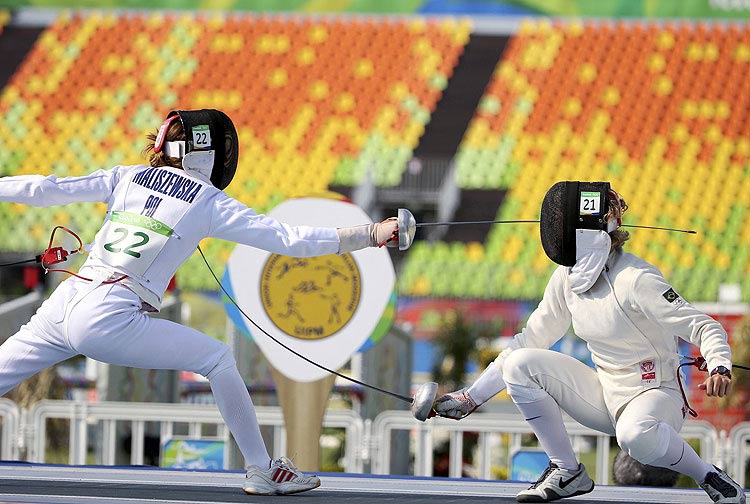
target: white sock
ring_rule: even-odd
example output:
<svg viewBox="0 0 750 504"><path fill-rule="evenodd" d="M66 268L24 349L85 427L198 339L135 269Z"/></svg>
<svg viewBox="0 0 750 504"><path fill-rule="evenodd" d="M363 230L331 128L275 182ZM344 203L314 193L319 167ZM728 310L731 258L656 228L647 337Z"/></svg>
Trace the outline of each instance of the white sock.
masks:
<svg viewBox="0 0 750 504"><path fill-rule="evenodd" d="M475 401L477 405L482 405L504 389L506 384L503 380L502 366L493 361L484 371L480 376L467 390L470 397Z"/></svg>
<svg viewBox="0 0 750 504"><path fill-rule="evenodd" d="M245 385L236 367L225 368L216 374L211 376L209 382L218 408L227 426L230 430L245 460L247 465L256 465L262 468L269 467L270 459L262 437L252 401Z"/></svg>
<svg viewBox="0 0 750 504"><path fill-rule="evenodd" d="M705 480L706 475L715 469L711 465L703 461L693 449L672 427L667 424L662 424L669 434L669 442L666 454L652 462L649 462L649 465L667 468L689 476L695 480L699 484Z"/></svg>
<svg viewBox="0 0 750 504"><path fill-rule="evenodd" d="M577 471L579 465L563 422L560 407L552 397L548 395L544 399L527 403L516 403L516 405L533 430L542 447L552 462L561 468L571 471Z"/></svg>

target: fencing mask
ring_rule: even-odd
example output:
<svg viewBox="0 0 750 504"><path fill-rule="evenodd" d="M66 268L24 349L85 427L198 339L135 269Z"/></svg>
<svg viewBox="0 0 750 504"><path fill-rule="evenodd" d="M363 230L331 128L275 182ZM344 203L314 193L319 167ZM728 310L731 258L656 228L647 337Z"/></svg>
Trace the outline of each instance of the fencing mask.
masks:
<svg viewBox="0 0 750 504"><path fill-rule="evenodd" d="M233 179L238 164L239 144L237 132L230 118L222 112L214 109L203 109L189 111L177 110L171 111L159 129L153 150L158 153L163 149L167 156L181 159L183 170L194 173L210 182L219 189L225 189ZM181 121L186 137L185 141L165 142L165 136L170 124L177 119Z"/></svg>
<svg viewBox="0 0 750 504"><path fill-rule="evenodd" d="M542 203L540 222L540 234L544 251L551 260L560 265L573 266L577 261L577 241L581 242L581 236L590 233L578 233L583 230L601 231L607 234L621 225L622 201L617 193L611 189L609 182L593 182L565 181L554 184L547 192ZM610 208L610 200L617 210L614 214L616 218L610 219L608 223L605 218Z"/></svg>

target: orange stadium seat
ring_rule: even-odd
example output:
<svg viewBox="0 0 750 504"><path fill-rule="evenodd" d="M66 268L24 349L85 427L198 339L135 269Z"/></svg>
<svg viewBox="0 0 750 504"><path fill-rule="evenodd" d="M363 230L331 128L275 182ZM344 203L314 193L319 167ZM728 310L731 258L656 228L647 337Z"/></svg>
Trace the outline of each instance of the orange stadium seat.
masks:
<svg viewBox="0 0 750 504"><path fill-rule="evenodd" d="M698 236L632 229L633 238L625 247L659 266L689 300L716 300L720 283L741 283L745 300L749 296L750 256L750 93L745 77L750 70L750 27L694 24L577 23L553 24L545 21L525 23L508 45L463 140L456 159L459 185L465 188L508 189L507 195L499 210L499 219L537 219L542 196L556 180L610 180L630 205L625 222L697 229ZM483 246L484 257L492 258L493 270L489 275L469 260L469 248L453 256L480 287L468 292L458 285L448 286L448 295L473 298L476 291L483 297L538 298L554 265L543 255L536 226L495 226ZM401 274L401 292L408 295L443 295L434 286L447 266L430 267L443 259L438 247L417 243ZM504 280L497 285L492 275L500 275Z"/></svg>
<svg viewBox="0 0 750 504"><path fill-rule="evenodd" d="M7 174L35 173L47 169L60 176L78 175L117 164L140 163L147 133L154 131L170 108L218 108L227 112L237 125L242 148L238 179L227 191L263 213L287 197L322 192L332 184L354 185L370 170L379 185L396 185L442 91L433 85L447 80L468 39L469 25L465 22L410 20L289 19L280 17L176 14L63 15L45 30L0 97L0 160ZM85 219L82 206L70 212L70 219L86 239L92 238L101 218ZM23 236L2 246L10 250L35 250L43 245L44 237ZM0 204L0 213L40 216L43 225L51 225L52 214ZM209 286L209 276L180 275L183 288ZM11 235L12 219L2 218L3 236Z"/></svg>

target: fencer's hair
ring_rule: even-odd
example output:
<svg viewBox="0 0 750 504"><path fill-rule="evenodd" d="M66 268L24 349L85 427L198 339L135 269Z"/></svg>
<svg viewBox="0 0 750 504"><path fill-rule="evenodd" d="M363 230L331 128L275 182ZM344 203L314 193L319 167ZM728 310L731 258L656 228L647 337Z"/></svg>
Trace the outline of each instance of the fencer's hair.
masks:
<svg viewBox="0 0 750 504"><path fill-rule="evenodd" d="M629 240L630 236L629 232L619 229L617 229L609 233L611 241L611 250L616 250L622 248L625 242Z"/></svg>
<svg viewBox="0 0 750 504"><path fill-rule="evenodd" d="M622 248L625 242L629 240L630 234L626 231L621 229L617 229L609 233L611 241L611 250L617 250ZM616 203L613 198L609 197L607 198L609 210L604 219L608 220L612 214L616 211ZM620 198L621 208L622 214L628 209L628 205L623 198Z"/></svg>
<svg viewBox="0 0 750 504"><path fill-rule="evenodd" d="M147 135L148 143L143 152L144 157L148 157L151 167L167 166L182 169L182 161L180 158L168 157L165 153L163 148L159 153L154 151L158 130ZM181 121L177 120L171 122L165 135L165 142L178 141L185 141L186 137L184 131Z"/></svg>

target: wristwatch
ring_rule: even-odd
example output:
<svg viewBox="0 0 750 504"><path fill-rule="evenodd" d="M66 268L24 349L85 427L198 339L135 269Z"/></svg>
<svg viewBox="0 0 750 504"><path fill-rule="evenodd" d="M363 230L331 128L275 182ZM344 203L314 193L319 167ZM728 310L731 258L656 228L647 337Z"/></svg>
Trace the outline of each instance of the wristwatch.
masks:
<svg viewBox="0 0 750 504"><path fill-rule="evenodd" d="M715 368L710 372L710 376L712 376L716 374L719 374L727 377L731 380L731 371L724 366L720 365Z"/></svg>

